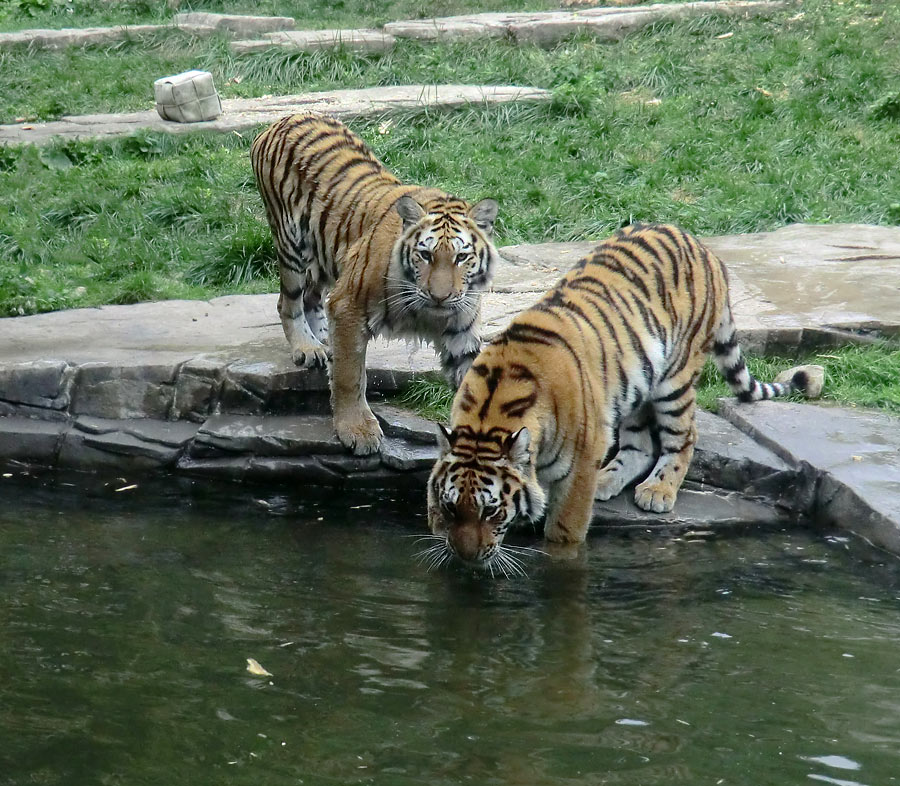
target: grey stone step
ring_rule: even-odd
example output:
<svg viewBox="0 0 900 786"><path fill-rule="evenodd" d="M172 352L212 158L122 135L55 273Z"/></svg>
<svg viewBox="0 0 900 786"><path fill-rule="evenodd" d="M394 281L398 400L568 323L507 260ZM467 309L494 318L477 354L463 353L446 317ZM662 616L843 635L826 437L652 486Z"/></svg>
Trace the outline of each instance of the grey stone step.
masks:
<svg viewBox="0 0 900 786"><path fill-rule="evenodd" d="M700 537L751 529L769 529L797 526L798 517L793 511L760 499L749 498L737 492L723 492L713 487L701 488L684 487L680 491L673 511L659 514L640 510L634 503L629 490L608 501L595 501L592 522L592 529L604 528L642 533L677 535L692 533Z"/></svg>
<svg viewBox="0 0 900 786"><path fill-rule="evenodd" d="M0 125L0 145L45 144L55 139L103 138L127 135L144 130L172 133L187 133L204 130L223 132L253 131L286 115L303 111L320 111L344 120L399 110L448 109L471 104L548 101L552 93L541 89L508 85L492 86L452 85L409 85L332 91L284 96L271 96L249 99L226 99L222 100L223 114L215 120L195 123L180 123L163 120L155 110L116 114L96 114L64 117L60 121Z"/></svg>
<svg viewBox="0 0 900 786"><path fill-rule="evenodd" d="M202 12L182 12L176 14L173 21L174 26L184 29L202 31L223 31L240 36L267 34L278 31L286 31L293 30L297 24L292 17L259 16Z"/></svg>
<svg viewBox="0 0 900 786"><path fill-rule="evenodd" d="M0 51L26 47L34 49L58 49L115 43L126 39L162 33L169 30L179 29L194 35L205 36L221 32L243 37L293 29L296 21L289 17L251 16L198 12L177 13L171 24L147 24L100 27L50 29L27 29L14 32L0 33Z"/></svg>
<svg viewBox="0 0 900 786"><path fill-rule="evenodd" d="M323 371L303 371L292 364L276 313L277 295L226 296L208 301L169 301L56 312L0 320L4 339L0 344L0 415L136 417L178 418L201 422L215 411L250 414L300 412L326 414L327 379ZM746 296L732 299L735 318L742 335L760 349L798 350L807 334L840 327L842 340L848 342L856 325L876 326L887 335L900 335L900 313L892 289L900 278L900 228L849 225L795 226L747 237L743 247L733 237L705 239L729 264L733 286L739 280ZM501 248L506 263L498 270L499 291L483 295L484 322L489 332L501 329L513 315L534 302L581 254L571 243ZM378 340L369 344L368 379L370 390L391 394L417 375L439 370L432 348ZM818 292L823 276L829 280L828 292ZM812 300L801 293L817 291Z"/></svg>
<svg viewBox="0 0 900 786"><path fill-rule="evenodd" d="M818 407L800 404L766 401L748 405L738 405L729 400L722 400L719 412L743 431L788 461L814 467L818 475L814 513L823 525L836 526L848 529L895 553L900 553L900 418L883 413L836 407Z"/></svg>
<svg viewBox="0 0 900 786"><path fill-rule="evenodd" d="M605 40L618 40L630 33L656 21L684 19L707 14L752 15L772 13L784 7L784 2L726 0L722 2L663 3L632 8L593 8L571 11L508 13L487 13L395 22L384 25L385 31L397 37L429 41L508 37L520 43L531 43L541 46L551 46L576 33L587 33Z"/></svg>
<svg viewBox="0 0 900 786"><path fill-rule="evenodd" d="M275 48L288 49L293 51L308 52L339 48L358 53L384 52L390 50L395 45L395 37L384 31L371 29L327 29L322 30L284 31L266 34L263 39L241 40L231 42L229 46L234 55L243 55Z"/></svg>

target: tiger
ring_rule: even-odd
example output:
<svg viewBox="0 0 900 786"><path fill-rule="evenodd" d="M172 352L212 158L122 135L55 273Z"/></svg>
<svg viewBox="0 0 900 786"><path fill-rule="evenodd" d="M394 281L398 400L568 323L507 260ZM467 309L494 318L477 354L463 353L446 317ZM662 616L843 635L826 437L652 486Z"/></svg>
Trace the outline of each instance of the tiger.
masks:
<svg viewBox="0 0 900 786"><path fill-rule="evenodd" d="M453 555L473 567L516 566L501 544L509 526L518 521L535 523L544 517L543 534L548 542L575 544L585 541L595 499L608 500L641 477L633 496L638 508L659 513L671 511L693 455L697 434L695 422L695 383L710 352L733 393L745 403L798 391L812 396L809 367L792 370L788 383L762 383L749 374L737 339L724 264L695 237L673 225L629 225L594 248L533 306L514 317L506 328L486 344L466 374L452 402L450 429L438 426L439 455L427 483L427 511L430 530L437 539L435 565Z"/></svg>
<svg viewBox="0 0 900 786"><path fill-rule="evenodd" d="M310 112L283 117L258 135L251 146L252 167L272 233L280 274L280 291L277 308L294 363L305 368L328 367L334 429L340 442L357 456L378 452L384 435L367 402L365 358L369 339L384 334L433 342L448 382L457 387L480 348L480 293L489 288L499 256L491 240L499 203L486 198L473 205L438 189L404 184L384 167L361 138L331 116Z"/></svg>

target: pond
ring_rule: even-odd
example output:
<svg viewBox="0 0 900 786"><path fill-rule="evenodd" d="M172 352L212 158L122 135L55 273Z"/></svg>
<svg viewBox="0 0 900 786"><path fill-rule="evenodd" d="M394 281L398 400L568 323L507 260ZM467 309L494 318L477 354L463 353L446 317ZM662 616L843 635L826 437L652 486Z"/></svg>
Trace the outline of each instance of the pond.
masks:
<svg viewBox="0 0 900 786"><path fill-rule="evenodd" d="M711 539L595 533L581 558L563 563L538 555L528 559L527 577L493 579L455 567L431 571L414 560L425 525L418 501L391 493L303 492L192 483L131 483L126 479L48 479L14 476L0 479L0 784L502 784L826 784L879 786L900 781L900 567L896 560L842 534L800 531ZM247 658L255 659L271 676L248 673Z"/></svg>

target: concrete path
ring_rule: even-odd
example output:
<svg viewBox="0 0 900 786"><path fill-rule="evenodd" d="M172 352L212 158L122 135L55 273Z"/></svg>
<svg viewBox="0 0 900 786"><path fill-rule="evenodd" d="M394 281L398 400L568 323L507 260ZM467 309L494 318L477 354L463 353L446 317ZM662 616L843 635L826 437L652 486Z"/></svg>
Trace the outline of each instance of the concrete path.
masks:
<svg viewBox="0 0 900 786"><path fill-rule="evenodd" d="M223 114L212 122L180 123L162 120L155 110L118 114L96 114L66 117L54 122L0 125L0 145L43 144L60 139L106 138L131 134L142 130L184 133L204 130L236 132L253 129L272 122L288 114L303 111L321 111L344 120L398 110L443 109L475 104L549 100L551 95L548 91L528 87L508 86L435 85L411 85L321 92L284 96L267 96L250 99L223 99Z"/></svg>

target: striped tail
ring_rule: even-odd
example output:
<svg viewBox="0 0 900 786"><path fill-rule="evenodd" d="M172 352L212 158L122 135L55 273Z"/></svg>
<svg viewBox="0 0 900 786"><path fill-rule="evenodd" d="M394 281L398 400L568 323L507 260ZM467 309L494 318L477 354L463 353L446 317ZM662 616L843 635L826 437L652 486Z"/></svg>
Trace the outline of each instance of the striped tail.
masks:
<svg viewBox="0 0 900 786"><path fill-rule="evenodd" d="M752 376L747 367L737 339L736 329L731 312L730 307L726 307L716 332L713 350L716 365L732 391L741 402L752 402L786 395L796 390L808 396L809 377L805 370L799 368L787 382L761 382Z"/></svg>

